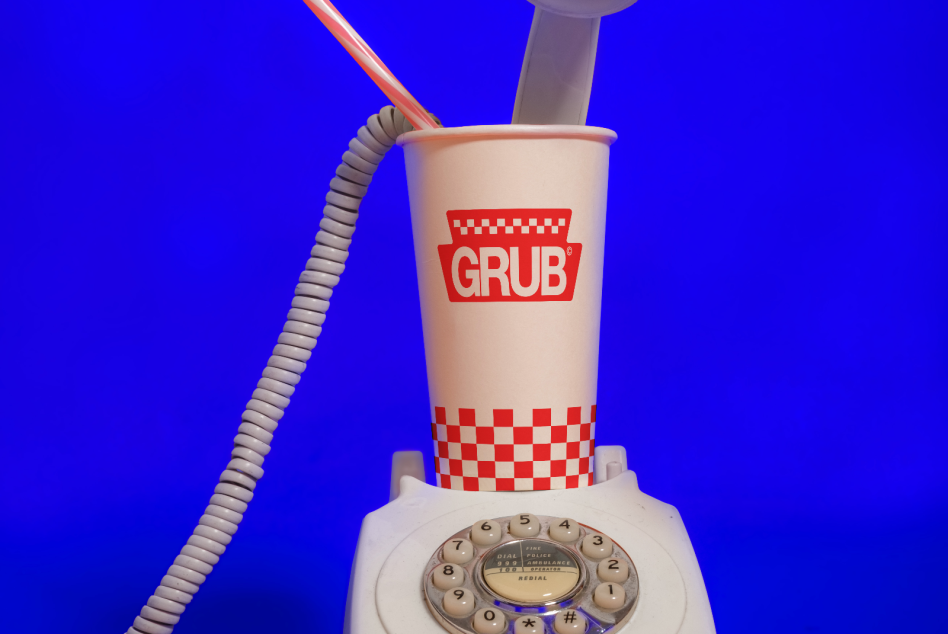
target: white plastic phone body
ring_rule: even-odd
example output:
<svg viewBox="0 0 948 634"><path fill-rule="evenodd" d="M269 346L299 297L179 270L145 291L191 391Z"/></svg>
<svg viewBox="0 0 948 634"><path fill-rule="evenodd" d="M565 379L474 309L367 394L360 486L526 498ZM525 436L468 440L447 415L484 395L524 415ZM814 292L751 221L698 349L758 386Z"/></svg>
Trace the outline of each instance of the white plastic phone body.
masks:
<svg viewBox="0 0 948 634"><path fill-rule="evenodd" d="M529 492L469 492L432 487L409 475L401 476L399 497L364 518L351 574L345 634L444 634L445 630L429 612L422 594L422 580L426 563L440 544L452 534L479 520L521 513L570 517L608 535L630 555L640 576L639 600L630 620L611 634L707 634L716 632L704 583L688 534L676 509L639 491L635 473L612 461L621 447L599 447L596 452L597 484L586 488ZM619 474L604 482L607 459Z"/></svg>

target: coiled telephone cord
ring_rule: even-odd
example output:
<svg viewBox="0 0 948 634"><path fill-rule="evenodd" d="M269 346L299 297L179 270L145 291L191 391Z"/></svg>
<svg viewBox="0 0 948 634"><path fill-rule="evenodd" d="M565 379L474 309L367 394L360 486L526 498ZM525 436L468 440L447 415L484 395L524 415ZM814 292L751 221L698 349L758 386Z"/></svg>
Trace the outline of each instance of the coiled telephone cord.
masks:
<svg viewBox="0 0 948 634"><path fill-rule="evenodd" d="M226 549L243 518L257 482L264 474L262 466L275 430L305 369L323 325L330 298L344 271L361 201L379 164L400 134L414 129L397 109L387 105L377 114L373 114L350 142L330 186L311 257L300 277L283 330L242 417L229 462L219 479L209 503L192 534L126 634L169 634Z"/></svg>

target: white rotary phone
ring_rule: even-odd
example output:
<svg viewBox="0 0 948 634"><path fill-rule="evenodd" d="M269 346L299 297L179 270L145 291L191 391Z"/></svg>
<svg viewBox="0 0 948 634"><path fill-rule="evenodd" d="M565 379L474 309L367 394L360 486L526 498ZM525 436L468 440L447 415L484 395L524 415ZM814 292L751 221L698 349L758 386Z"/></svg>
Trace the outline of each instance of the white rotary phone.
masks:
<svg viewBox="0 0 948 634"><path fill-rule="evenodd" d="M321 332L333 290L345 268L361 204L378 164L395 143L405 150L431 404L431 428L435 451L435 486L427 485L420 452L397 452L393 459L390 503L365 517L351 574L345 629L349 634L699 634L716 631L695 552L676 509L641 492L621 446L595 447L597 373L609 148L617 134L585 124L601 16L626 8L635 0L531 0L537 5L511 124L445 128L425 112L327 0L305 1L396 104L370 117L349 146L331 182L316 242L296 289L284 328L242 418L230 460L197 527L128 632L142 634L169 634L233 538L253 496L270 443Z"/></svg>

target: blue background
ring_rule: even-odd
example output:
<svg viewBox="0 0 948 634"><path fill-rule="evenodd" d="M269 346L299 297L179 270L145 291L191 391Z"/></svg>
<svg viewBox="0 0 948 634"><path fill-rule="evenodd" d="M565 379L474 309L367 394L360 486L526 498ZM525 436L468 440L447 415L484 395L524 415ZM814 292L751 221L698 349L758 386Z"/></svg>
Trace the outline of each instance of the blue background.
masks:
<svg viewBox="0 0 948 634"><path fill-rule="evenodd" d="M681 509L702 566L719 632L947 632L948 410L948 87L948 7L944 2L644 0L603 22L589 123L614 129L601 342L598 444L625 444L644 491ZM0 599L6 632L121 632L127 628L197 521L227 457L240 414L274 343L314 236L328 179L354 131L387 101L301 2L189 2L4 3L0 11L3 93L0 99L0 388L3 454ZM368 196L350 262L307 376L275 439L265 478L232 547L185 615L179 633L341 631L349 567L362 515L387 502L390 453L420 447L430 459L427 392L403 161L398 149L383 164ZM338 0L338 7L415 95L448 125L508 122L533 9L526 1L382 3Z"/></svg>

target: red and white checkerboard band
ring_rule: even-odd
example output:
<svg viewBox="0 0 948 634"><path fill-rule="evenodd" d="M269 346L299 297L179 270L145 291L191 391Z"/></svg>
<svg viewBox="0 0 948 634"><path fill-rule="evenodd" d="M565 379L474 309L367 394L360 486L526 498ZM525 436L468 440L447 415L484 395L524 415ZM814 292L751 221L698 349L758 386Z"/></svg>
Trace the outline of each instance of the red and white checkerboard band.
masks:
<svg viewBox="0 0 948 634"><path fill-rule="evenodd" d="M440 487L467 491L523 491L578 488L593 485L592 459L595 445L596 406L586 407L571 407L561 411L546 409L528 410L518 417L513 409L495 409L477 416L474 409L447 410L443 407L435 407L435 421L432 425L437 480Z"/></svg>
<svg viewBox="0 0 948 634"><path fill-rule="evenodd" d="M547 233L558 234L561 228L565 231L567 222L565 217L529 217L525 214L523 218L469 219L454 219L451 226L458 230L461 235L502 234L528 234L532 233L541 234Z"/></svg>

